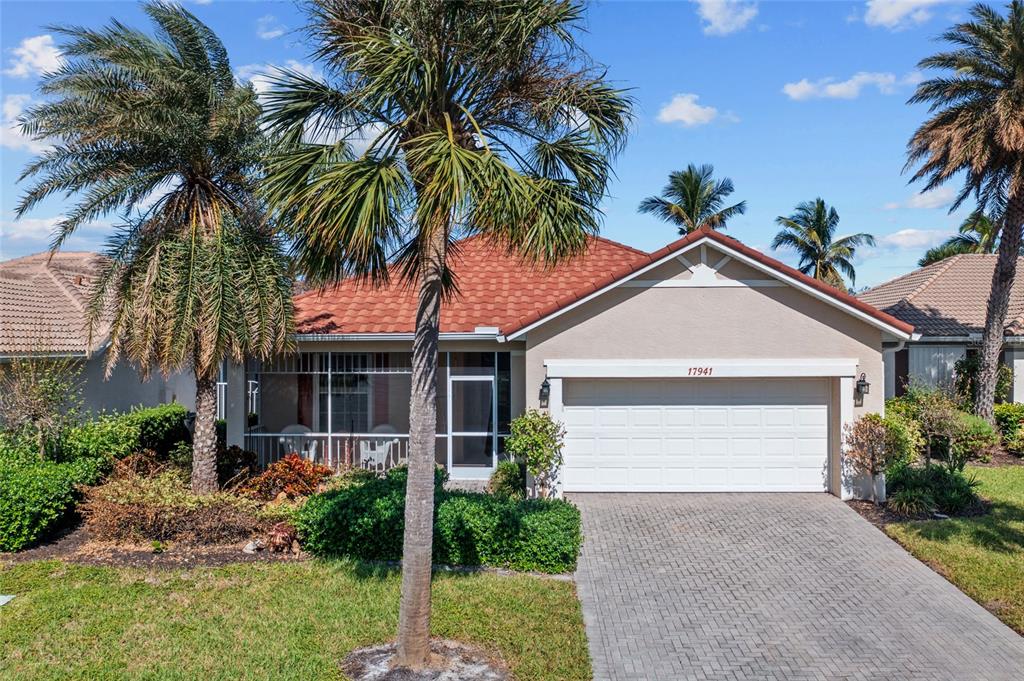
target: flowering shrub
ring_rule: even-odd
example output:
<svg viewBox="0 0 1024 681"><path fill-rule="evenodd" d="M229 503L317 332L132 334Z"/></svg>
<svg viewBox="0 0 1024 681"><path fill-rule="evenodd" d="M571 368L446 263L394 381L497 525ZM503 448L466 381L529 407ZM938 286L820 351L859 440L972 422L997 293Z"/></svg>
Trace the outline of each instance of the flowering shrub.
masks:
<svg viewBox="0 0 1024 681"><path fill-rule="evenodd" d="M304 459L295 453L287 455L267 468L263 473L247 482L241 489L243 493L256 499L271 500L283 493L289 498L312 495L317 492L321 483L325 481L333 474L329 467Z"/></svg>

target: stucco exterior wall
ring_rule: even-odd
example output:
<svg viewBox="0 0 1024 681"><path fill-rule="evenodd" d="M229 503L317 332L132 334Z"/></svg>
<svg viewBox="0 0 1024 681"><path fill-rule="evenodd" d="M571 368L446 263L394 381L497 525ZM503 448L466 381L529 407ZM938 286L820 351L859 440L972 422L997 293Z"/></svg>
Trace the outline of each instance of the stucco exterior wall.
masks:
<svg viewBox="0 0 1024 681"><path fill-rule="evenodd" d="M173 374L165 378L158 372L154 372L147 381L143 381L139 373L124 362L119 362L109 379L104 379L104 366L105 356L101 354L87 359L82 373L84 407L92 412L109 411L126 411L136 406L154 406L174 401L180 403L190 410L195 410L195 379L188 373Z"/></svg>
<svg viewBox="0 0 1024 681"><path fill-rule="evenodd" d="M758 288L726 287L718 288L617 288L527 333L526 366L527 406L537 406L537 393L545 375L544 361L552 359L777 359L854 358L868 381L878 387L855 406L855 415L884 409L881 330L793 288Z"/></svg>

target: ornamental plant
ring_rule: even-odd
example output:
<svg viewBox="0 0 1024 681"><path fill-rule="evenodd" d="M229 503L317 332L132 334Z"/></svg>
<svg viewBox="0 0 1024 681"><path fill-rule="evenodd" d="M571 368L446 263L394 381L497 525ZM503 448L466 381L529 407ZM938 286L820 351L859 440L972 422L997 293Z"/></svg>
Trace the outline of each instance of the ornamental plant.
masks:
<svg viewBox="0 0 1024 681"><path fill-rule="evenodd" d="M565 432L564 426L547 413L532 409L513 420L510 427L511 435L506 441L506 451L515 460L524 462L528 471L534 479L536 496L543 498L549 498L554 493L554 485L563 461L562 454Z"/></svg>
<svg viewBox="0 0 1024 681"><path fill-rule="evenodd" d="M846 454L847 461L854 470L869 476L871 483L871 501L878 506L876 487L877 476L885 470L889 463L899 452L892 439L884 420L880 415L872 413L863 416L851 425L847 425L844 438L847 449Z"/></svg>
<svg viewBox="0 0 1024 681"><path fill-rule="evenodd" d="M273 500L283 492L290 499L302 496L308 496L318 491L319 485L332 475L332 471L329 467L307 460L293 453L285 456L280 460L268 466L267 470L244 485L242 489L243 493L256 499Z"/></svg>

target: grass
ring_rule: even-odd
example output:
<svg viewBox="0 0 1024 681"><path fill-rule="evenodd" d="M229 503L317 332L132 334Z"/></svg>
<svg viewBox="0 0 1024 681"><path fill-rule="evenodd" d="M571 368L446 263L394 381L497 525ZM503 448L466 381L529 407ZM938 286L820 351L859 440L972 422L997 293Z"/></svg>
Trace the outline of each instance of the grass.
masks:
<svg viewBox="0 0 1024 681"><path fill-rule="evenodd" d="M991 514L979 517L894 523L887 526L886 531L914 555L932 567L1018 632L1024 635L1024 466L993 468L970 468L967 473L976 477L980 483L978 492L993 503Z"/></svg>
<svg viewBox="0 0 1024 681"><path fill-rule="evenodd" d="M226 567L171 571L87 567L52 561L15 565L0 571L0 592L17 596L0 610L0 676L6 679L282 679L340 679L339 662L351 649L392 639L397 625L399 574L393 570L371 569L346 561L235 565ZM435 575L433 635L475 643L501 655L518 681L590 679L591 673L580 607L572 583L531 577L480 573Z"/></svg>

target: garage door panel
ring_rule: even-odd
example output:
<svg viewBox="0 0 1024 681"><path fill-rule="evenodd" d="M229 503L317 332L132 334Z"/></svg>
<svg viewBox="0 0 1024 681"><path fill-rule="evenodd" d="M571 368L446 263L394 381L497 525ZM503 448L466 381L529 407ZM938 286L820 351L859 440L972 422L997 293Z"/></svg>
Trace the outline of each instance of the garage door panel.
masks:
<svg viewBox="0 0 1024 681"><path fill-rule="evenodd" d="M826 488L826 467L828 447L828 381L823 379L618 380L592 380L568 379L564 386L563 420L567 429L564 472L564 490L595 490L819 491Z"/></svg>

